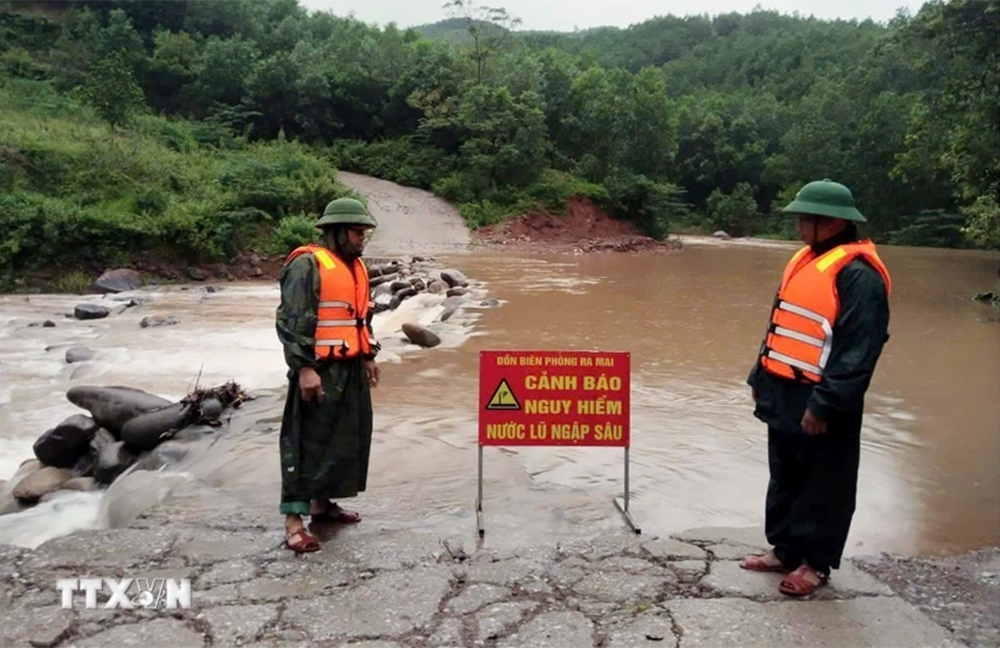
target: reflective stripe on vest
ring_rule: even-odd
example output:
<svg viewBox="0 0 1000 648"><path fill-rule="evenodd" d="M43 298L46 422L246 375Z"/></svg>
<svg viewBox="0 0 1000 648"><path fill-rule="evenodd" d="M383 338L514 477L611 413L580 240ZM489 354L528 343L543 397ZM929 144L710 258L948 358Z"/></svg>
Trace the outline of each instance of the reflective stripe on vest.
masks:
<svg viewBox="0 0 1000 648"><path fill-rule="evenodd" d="M832 350L833 340L833 326L840 308L836 287L836 278L840 270L859 256L863 257L882 275L887 291L891 293L891 280L887 269L878 256L873 244L868 240L839 246L818 257L807 247L800 249L792 258L786 267L762 348L761 364L770 373L786 378L808 383L817 383L821 380Z"/></svg>
<svg viewBox="0 0 1000 648"><path fill-rule="evenodd" d="M311 254L316 258L320 281L317 319L314 337L314 348L317 359L344 359L356 357L360 354L370 354L375 344L367 329L367 320L370 292L367 270L361 259L356 259L352 268L326 249L317 245L307 245L296 249L288 257L286 264L301 254Z"/></svg>

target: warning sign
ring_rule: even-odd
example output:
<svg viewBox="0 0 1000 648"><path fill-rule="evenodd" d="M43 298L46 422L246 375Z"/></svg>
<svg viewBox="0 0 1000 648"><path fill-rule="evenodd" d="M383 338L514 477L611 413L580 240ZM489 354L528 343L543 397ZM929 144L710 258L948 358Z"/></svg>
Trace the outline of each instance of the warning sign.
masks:
<svg viewBox="0 0 1000 648"><path fill-rule="evenodd" d="M630 353L624 352L539 351L480 351L479 395L478 491L476 502L477 526L480 537L484 536L483 488L484 450L485 446L598 446L623 448L624 457L624 497L614 497L615 505L636 534L642 532L629 511L630 393Z"/></svg>
<svg viewBox="0 0 1000 648"><path fill-rule="evenodd" d="M482 351L480 358L480 394L479 445L501 446L524 445L551 446L560 445L630 447L630 354L617 352L536 351Z"/></svg>
<svg viewBox="0 0 1000 648"><path fill-rule="evenodd" d="M501 380L485 408L487 410L520 410L521 406L505 378Z"/></svg>

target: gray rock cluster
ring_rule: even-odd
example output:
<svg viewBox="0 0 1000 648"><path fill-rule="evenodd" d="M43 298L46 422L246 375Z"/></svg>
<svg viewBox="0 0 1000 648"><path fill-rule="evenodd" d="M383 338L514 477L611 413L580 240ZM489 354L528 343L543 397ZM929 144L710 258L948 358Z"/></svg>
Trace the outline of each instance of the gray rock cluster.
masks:
<svg viewBox="0 0 1000 648"><path fill-rule="evenodd" d="M134 388L118 386L76 386L67 392L68 401L90 413L72 415L41 435L33 445L34 458L26 460L7 482L0 484L0 515L19 511L59 495L60 491L90 491L110 484L129 467L140 462L145 468L156 469L174 457L159 456L157 449L167 439L195 439L212 432L228 408L237 407L248 397L236 383L228 383L220 387L198 390L176 403Z"/></svg>
<svg viewBox="0 0 1000 648"><path fill-rule="evenodd" d="M379 313L397 309L404 301L423 293L445 296L442 305L444 309L436 321L447 322L459 308L471 304L476 286L459 270L442 266L433 259L415 256L408 263L398 258L384 258L366 259L370 280L373 313ZM441 342L440 336L432 326L426 326L413 322L407 322L402 325L402 333L409 342L425 348L437 347ZM480 306L494 306L500 304L495 300L481 301Z"/></svg>
<svg viewBox="0 0 1000 648"><path fill-rule="evenodd" d="M370 279L371 295L374 305L373 309L375 313L396 309L407 299L424 292L435 294L445 293L448 297L464 295L468 292L470 283L463 273L457 270L443 268L432 259L416 256L408 263L398 258L382 258L366 259Z"/></svg>

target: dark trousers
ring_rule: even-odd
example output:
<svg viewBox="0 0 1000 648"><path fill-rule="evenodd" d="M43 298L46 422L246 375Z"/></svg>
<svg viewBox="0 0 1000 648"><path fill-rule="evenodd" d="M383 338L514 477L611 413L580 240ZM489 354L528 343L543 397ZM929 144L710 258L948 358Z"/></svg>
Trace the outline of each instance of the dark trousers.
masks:
<svg viewBox="0 0 1000 648"><path fill-rule="evenodd" d="M767 492L765 530L768 541L774 548L775 554L787 569L795 569L804 562L821 573L839 568L855 508L860 454L860 417L846 425L831 425L826 434L810 436L803 433L791 434L769 429L768 444L770 478Z"/></svg>

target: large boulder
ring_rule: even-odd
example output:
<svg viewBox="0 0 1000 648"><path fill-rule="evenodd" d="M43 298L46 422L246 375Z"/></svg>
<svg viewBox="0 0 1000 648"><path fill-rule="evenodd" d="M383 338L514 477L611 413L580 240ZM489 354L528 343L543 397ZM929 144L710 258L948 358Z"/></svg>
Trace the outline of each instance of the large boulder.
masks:
<svg viewBox="0 0 1000 648"><path fill-rule="evenodd" d="M432 331L421 325L407 322L402 325L402 331L410 341L420 346L427 348L435 347L441 343L440 337Z"/></svg>
<svg viewBox="0 0 1000 648"><path fill-rule="evenodd" d="M136 290L142 287L144 283L140 273L134 270L128 269L112 269L104 272L94 283L92 287L93 291L100 294L109 294Z"/></svg>
<svg viewBox="0 0 1000 648"><path fill-rule="evenodd" d="M103 387L81 386L70 389L67 393L68 400L79 407L88 410L96 423L118 437L127 422L139 415L171 405L170 401L137 389L119 386Z"/></svg>
<svg viewBox="0 0 1000 648"><path fill-rule="evenodd" d="M81 457L87 455L90 442L99 427L97 423L90 417L80 414L71 416L55 427L47 431L37 439L33 446L34 454L43 464L60 468L71 468L78 462Z"/></svg>
<svg viewBox="0 0 1000 648"><path fill-rule="evenodd" d="M451 287L466 287L469 285L467 279L463 273L454 269L449 269L441 271L441 278Z"/></svg>
<svg viewBox="0 0 1000 648"><path fill-rule="evenodd" d="M107 317L110 313L110 309L104 306L86 303L77 305L74 310L73 316L79 320L86 320L101 319Z"/></svg>
<svg viewBox="0 0 1000 648"><path fill-rule="evenodd" d="M20 481L12 491L13 496L20 501L27 503L37 502L43 496L49 493L60 489L62 485L75 477L72 472L63 468L58 468L50 466L46 466L37 470Z"/></svg>
<svg viewBox="0 0 1000 648"><path fill-rule="evenodd" d="M121 429L120 439L133 451L147 451L156 447L160 442L185 426L198 414L190 404L179 402L165 407L141 414L128 421ZM221 402L219 408L221 414Z"/></svg>
<svg viewBox="0 0 1000 648"><path fill-rule="evenodd" d="M42 463L35 459L31 459L23 462L11 477L0 486L0 515L19 512L25 508L23 504L16 500L13 494L14 489L25 479L42 468Z"/></svg>

